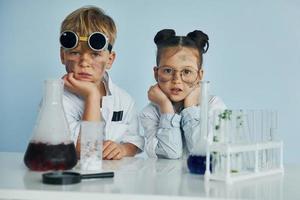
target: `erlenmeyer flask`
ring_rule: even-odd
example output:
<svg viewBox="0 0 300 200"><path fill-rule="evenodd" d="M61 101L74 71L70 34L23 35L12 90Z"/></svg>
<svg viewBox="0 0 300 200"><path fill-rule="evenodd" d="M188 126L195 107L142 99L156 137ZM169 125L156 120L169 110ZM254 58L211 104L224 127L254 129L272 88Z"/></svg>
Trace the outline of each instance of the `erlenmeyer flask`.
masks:
<svg viewBox="0 0 300 200"><path fill-rule="evenodd" d="M58 170L63 170L70 169L76 165L77 161L75 146L70 137L70 132L65 115L62 103L63 80L46 80L44 84L44 95L35 126L33 132L33 136L28 145L24 158L25 165L30 169L35 171Z"/></svg>

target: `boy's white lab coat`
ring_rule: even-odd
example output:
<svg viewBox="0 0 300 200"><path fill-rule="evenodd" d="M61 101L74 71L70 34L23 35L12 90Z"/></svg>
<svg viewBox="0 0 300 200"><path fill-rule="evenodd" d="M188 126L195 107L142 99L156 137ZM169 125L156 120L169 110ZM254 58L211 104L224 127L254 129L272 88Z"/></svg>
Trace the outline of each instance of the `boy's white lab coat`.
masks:
<svg viewBox="0 0 300 200"><path fill-rule="evenodd" d="M138 119L137 112L135 108L135 103L131 96L125 91L114 84L106 72L104 77L104 81L106 89L107 96L102 97L102 104L101 113L103 118L105 122L104 139L107 140L111 140L120 143L130 143L136 146L141 150L143 150L144 143L144 139L139 133L139 124ZM63 103L68 123L71 130L71 135L72 139L76 145L80 129L80 125L84 109L84 100L79 96L64 89L63 99Z"/></svg>

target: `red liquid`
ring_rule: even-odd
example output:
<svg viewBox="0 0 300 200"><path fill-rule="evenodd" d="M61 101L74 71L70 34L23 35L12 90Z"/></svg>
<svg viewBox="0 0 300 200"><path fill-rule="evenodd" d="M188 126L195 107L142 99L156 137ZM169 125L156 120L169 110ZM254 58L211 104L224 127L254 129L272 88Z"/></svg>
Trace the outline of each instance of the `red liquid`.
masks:
<svg viewBox="0 0 300 200"><path fill-rule="evenodd" d="M65 170L73 168L76 165L77 161L75 146L73 142L72 142L68 144L61 143L63 144L53 145L49 144L41 143L30 142L24 157L24 162L27 167L31 170L36 171L59 170Z"/></svg>

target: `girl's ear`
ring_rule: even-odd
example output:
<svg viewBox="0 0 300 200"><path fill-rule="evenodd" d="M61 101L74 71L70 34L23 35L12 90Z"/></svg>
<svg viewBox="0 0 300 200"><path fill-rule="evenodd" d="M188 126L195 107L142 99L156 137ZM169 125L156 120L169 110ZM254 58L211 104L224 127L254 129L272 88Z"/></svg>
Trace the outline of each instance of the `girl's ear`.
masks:
<svg viewBox="0 0 300 200"><path fill-rule="evenodd" d="M202 67L198 72L198 76L199 78L197 82L198 85L199 83L203 78L204 74L204 71Z"/></svg>
<svg viewBox="0 0 300 200"><path fill-rule="evenodd" d="M154 76L156 81L158 82L158 68L156 65L154 68L153 66Z"/></svg>
<svg viewBox="0 0 300 200"><path fill-rule="evenodd" d="M199 77L201 81L202 80L204 75L204 71L203 68L201 68L198 73L199 73Z"/></svg>

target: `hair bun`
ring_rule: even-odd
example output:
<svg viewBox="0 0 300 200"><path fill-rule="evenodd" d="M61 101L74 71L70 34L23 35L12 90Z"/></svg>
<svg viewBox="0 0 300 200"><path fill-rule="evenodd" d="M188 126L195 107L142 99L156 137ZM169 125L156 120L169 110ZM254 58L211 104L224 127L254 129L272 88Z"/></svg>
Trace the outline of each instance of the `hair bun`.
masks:
<svg viewBox="0 0 300 200"><path fill-rule="evenodd" d="M195 42L199 49L201 49L202 53L206 53L209 47L209 41L208 43L209 38L208 35L203 32L199 30L194 30L194 31L187 34L187 38L188 37Z"/></svg>
<svg viewBox="0 0 300 200"><path fill-rule="evenodd" d="M158 45L167 40L170 38L175 36L175 31L172 29L162 29L164 30L160 30L159 33L158 31L154 38L154 41L156 45Z"/></svg>

